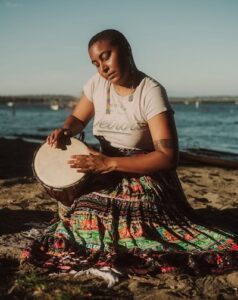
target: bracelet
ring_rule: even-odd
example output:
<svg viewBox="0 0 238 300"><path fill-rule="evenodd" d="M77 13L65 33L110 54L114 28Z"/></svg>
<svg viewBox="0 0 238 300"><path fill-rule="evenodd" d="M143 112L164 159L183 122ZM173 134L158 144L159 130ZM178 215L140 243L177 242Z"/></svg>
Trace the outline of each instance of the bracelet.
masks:
<svg viewBox="0 0 238 300"><path fill-rule="evenodd" d="M60 128L63 130L63 134L66 136L73 137L73 134L71 129L67 128Z"/></svg>
<svg viewBox="0 0 238 300"><path fill-rule="evenodd" d="M85 123L79 119L76 120L83 126L83 129L85 127Z"/></svg>
<svg viewBox="0 0 238 300"><path fill-rule="evenodd" d="M73 115L71 113L70 117L74 119L83 126L83 129L86 125L85 122L84 122Z"/></svg>

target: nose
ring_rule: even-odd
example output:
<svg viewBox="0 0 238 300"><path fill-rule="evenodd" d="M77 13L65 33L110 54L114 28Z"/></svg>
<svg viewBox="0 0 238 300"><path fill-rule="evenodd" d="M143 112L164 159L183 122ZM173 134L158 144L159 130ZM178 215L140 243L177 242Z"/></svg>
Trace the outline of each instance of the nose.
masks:
<svg viewBox="0 0 238 300"><path fill-rule="evenodd" d="M107 74L109 70L109 68L106 64L102 63L100 67L100 70L102 74Z"/></svg>

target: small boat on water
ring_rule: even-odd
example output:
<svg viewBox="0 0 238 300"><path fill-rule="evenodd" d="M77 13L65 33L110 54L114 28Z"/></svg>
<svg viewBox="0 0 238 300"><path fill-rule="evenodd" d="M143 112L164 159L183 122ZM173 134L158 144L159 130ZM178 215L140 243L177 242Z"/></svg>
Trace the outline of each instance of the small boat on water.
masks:
<svg viewBox="0 0 238 300"><path fill-rule="evenodd" d="M9 107L13 107L14 106L14 102L10 101L8 102L7 103L8 108Z"/></svg>
<svg viewBox="0 0 238 300"><path fill-rule="evenodd" d="M59 110L59 103L55 102L54 102L50 104L50 108L55 111Z"/></svg>
<svg viewBox="0 0 238 300"><path fill-rule="evenodd" d="M199 101L198 101L195 102L195 106L198 110L200 103Z"/></svg>

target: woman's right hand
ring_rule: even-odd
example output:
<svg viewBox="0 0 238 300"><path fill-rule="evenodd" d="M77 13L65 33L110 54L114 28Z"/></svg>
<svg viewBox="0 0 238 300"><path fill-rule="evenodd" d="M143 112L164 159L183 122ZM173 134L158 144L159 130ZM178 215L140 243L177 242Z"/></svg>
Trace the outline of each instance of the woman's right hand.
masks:
<svg viewBox="0 0 238 300"><path fill-rule="evenodd" d="M63 128L60 128L53 130L53 132L48 136L46 142L47 140L48 145L55 148L65 148L65 146L70 144L70 137L72 137L72 131L69 129Z"/></svg>

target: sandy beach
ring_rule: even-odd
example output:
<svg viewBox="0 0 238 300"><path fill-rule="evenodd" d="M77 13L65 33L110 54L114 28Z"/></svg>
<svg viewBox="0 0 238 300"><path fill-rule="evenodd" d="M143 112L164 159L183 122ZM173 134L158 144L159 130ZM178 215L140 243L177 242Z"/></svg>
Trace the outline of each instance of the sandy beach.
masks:
<svg viewBox="0 0 238 300"><path fill-rule="evenodd" d="M46 270L41 270L25 264L20 264L21 251L29 241L29 231L34 234L34 229L40 231L40 224L44 224L52 219L57 209L56 201L50 198L33 176L31 166L33 154L40 145L16 139L6 139L0 138L0 279L0 299L24 299L39 299L154 299L238 299L238 270L221 275L209 275L202 277L190 276L186 274L160 274L155 277L148 276L123 279L111 289L107 288L107 284L99 278L82 276L75 279L65 277L61 278L49 279L47 283L43 282ZM213 224L223 229L230 230L238 234L238 186L237 182L238 176L238 170L204 165L185 165L181 163L178 169L179 177L190 205ZM35 277L33 285L32 273ZM36 279L38 275L43 277Z"/></svg>

